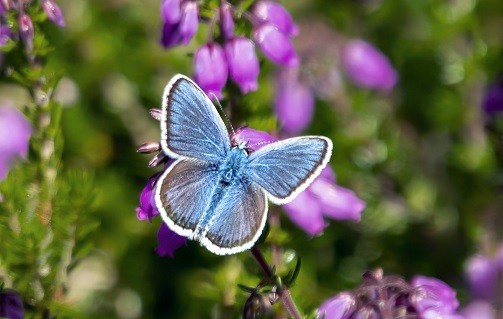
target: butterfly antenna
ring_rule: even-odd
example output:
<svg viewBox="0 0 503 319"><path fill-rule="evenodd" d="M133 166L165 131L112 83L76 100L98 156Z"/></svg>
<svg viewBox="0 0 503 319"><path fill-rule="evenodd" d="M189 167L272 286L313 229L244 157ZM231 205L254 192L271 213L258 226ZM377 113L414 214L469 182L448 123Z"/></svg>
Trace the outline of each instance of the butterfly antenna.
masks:
<svg viewBox="0 0 503 319"><path fill-rule="evenodd" d="M269 144L276 142L274 141L264 141L262 142L257 143L247 146L251 148L252 148L257 146Z"/></svg>
<svg viewBox="0 0 503 319"><path fill-rule="evenodd" d="M210 92L211 96L212 95L225 119L233 134L231 135L235 135L235 130L234 130L231 122L223 108L219 101L219 100L213 92Z"/></svg>

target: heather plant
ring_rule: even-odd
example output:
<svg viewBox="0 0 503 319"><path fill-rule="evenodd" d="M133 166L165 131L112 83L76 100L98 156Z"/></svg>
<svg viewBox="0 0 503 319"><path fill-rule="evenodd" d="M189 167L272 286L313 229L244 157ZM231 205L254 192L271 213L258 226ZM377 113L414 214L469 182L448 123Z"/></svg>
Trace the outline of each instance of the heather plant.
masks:
<svg viewBox="0 0 503 319"><path fill-rule="evenodd" d="M500 318L502 311L502 225L503 109L501 24L503 8L499 0L446 2L374 1L171 0L137 1L1 0L0 13L0 317L13 318L349 318ZM164 86L177 72L192 78L212 100L227 124L232 145L246 143L249 154L277 141L303 135L327 135L334 143L332 159L315 180L291 202L281 206L270 204L267 225L255 247L238 254L218 257L191 239L177 234L163 222L154 198L159 176L175 162L160 147L161 100Z"/></svg>

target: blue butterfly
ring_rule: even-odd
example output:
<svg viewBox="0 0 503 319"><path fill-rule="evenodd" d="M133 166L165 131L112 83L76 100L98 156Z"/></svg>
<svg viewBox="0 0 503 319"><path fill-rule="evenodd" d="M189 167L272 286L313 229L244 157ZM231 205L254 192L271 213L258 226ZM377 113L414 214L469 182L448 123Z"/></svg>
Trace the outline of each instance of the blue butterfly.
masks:
<svg viewBox="0 0 503 319"><path fill-rule="evenodd" d="M220 255L235 254L251 248L260 236L267 218L268 200L275 204L284 204L290 202L312 182L326 165L331 157L332 141L324 136L308 136L291 138L268 144L250 154L247 153L246 144L232 145L226 128L215 107L205 93L190 79L182 75L176 75L169 82L164 90L161 123L161 146L165 154L175 160L162 174L156 183L155 192L155 204L163 219L170 229L180 235L199 242L213 253Z"/></svg>

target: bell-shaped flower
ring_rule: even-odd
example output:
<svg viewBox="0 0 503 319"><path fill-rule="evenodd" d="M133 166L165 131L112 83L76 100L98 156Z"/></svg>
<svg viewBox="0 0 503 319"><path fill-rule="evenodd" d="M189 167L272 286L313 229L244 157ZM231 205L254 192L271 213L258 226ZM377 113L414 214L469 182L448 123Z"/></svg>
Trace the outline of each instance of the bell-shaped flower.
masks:
<svg viewBox="0 0 503 319"><path fill-rule="evenodd" d="M366 88L382 90L389 90L394 87L398 79L397 73L390 63L386 56L371 44L362 40L354 40L347 43L343 49L342 56L343 67L350 78L355 84Z"/></svg>
<svg viewBox="0 0 503 319"><path fill-rule="evenodd" d="M247 38L243 37L236 37L226 42L224 49L226 58L229 68L229 73L230 77L239 87L242 93L245 94L251 91L255 91L258 87L257 79L258 77L260 68L258 59L255 52L255 48L253 42Z"/></svg>
<svg viewBox="0 0 503 319"><path fill-rule="evenodd" d="M27 47L31 47L32 45L34 34L34 28L31 17L25 13L21 13L18 18L19 27L19 31L21 39L22 39Z"/></svg>
<svg viewBox="0 0 503 319"><path fill-rule="evenodd" d="M165 21L163 25L161 43L166 49L179 45L186 45L190 42L197 30L199 25L198 14L198 9L197 2L188 1L183 3L180 21L173 23Z"/></svg>
<svg viewBox="0 0 503 319"><path fill-rule="evenodd" d="M160 173L156 173L149 178L146 185L145 185L140 194L140 201L139 205L136 209L137 217L140 220L147 220L151 221L153 217L158 216L159 213L155 205L154 198L154 187L158 177L159 177Z"/></svg>
<svg viewBox="0 0 503 319"><path fill-rule="evenodd" d="M274 109L280 123L282 130L290 135L294 135L300 132L309 126L312 120L314 111L314 96L309 87L298 80L298 68L284 68L278 78L275 98L274 103Z"/></svg>
<svg viewBox="0 0 503 319"><path fill-rule="evenodd" d="M257 18L262 21L270 23L277 27L279 31L283 33L288 36L294 36L298 34L298 26L294 22L290 14L282 5L277 2L273 1L258 1L254 6L252 11Z"/></svg>
<svg viewBox="0 0 503 319"><path fill-rule="evenodd" d="M478 300L476 300L471 302L463 308L462 313L464 319L497 319L495 310L489 302Z"/></svg>
<svg viewBox="0 0 503 319"><path fill-rule="evenodd" d="M7 174L10 167L17 158L26 158L29 146L29 141L32 131L32 127L30 123L22 113L15 107L8 105L0 106L0 181L4 179Z"/></svg>
<svg viewBox="0 0 503 319"><path fill-rule="evenodd" d="M162 257L169 256L170 258L174 258L174 253L177 249L186 244L187 238L179 235L171 230L163 221L158 231L158 244L156 248L157 254Z"/></svg>
<svg viewBox="0 0 503 319"><path fill-rule="evenodd" d="M499 273L499 269L492 259L486 256L480 255L470 257L465 266L465 274L470 288L471 296L489 301L493 300L496 294Z"/></svg>
<svg viewBox="0 0 503 319"><path fill-rule="evenodd" d="M231 139L233 146L237 146L242 143L246 143L246 148L250 153L255 151L259 149L263 146L273 142L277 141L278 139L266 132L257 130L247 127L241 127L231 134Z"/></svg>
<svg viewBox="0 0 503 319"><path fill-rule="evenodd" d="M194 56L194 79L205 92L209 95L214 94L218 99L222 99L222 90L228 78L228 65L226 60L224 51L220 45L216 43L209 43L200 47L199 47Z"/></svg>
<svg viewBox="0 0 503 319"><path fill-rule="evenodd" d="M417 311L425 318L438 318L433 315L450 315L455 313L459 305L459 303L456 297L456 291L454 290L444 282L435 278L417 275L413 278L411 282L412 285L415 289L410 298L412 303Z"/></svg>
<svg viewBox="0 0 503 319"><path fill-rule="evenodd" d="M17 319L23 319L25 312L21 296L20 297L19 293L11 289L4 289L0 291L0 318Z"/></svg>
<svg viewBox="0 0 503 319"><path fill-rule="evenodd" d="M65 26L65 22L62 11L55 1L51 0L43 0L41 4L46 14L48 19L58 26L60 27L64 27Z"/></svg>
<svg viewBox="0 0 503 319"><path fill-rule="evenodd" d="M182 14L181 5L181 0L163 0L161 6L161 16L164 21L171 24L175 24L179 22L181 18Z"/></svg>
<svg viewBox="0 0 503 319"><path fill-rule="evenodd" d="M299 59L296 53L293 45L289 37L283 33L274 25L270 23L264 23L255 30L253 35L255 41L259 46L264 55L273 62L279 64L291 67L299 65Z"/></svg>
<svg viewBox="0 0 503 319"><path fill-rule="evenodd" d="M360 221L361 215L366 205L364 201L359 198L350 190L337 185L335 182L334 173L329 165L323 169L321 174L316 178L308 188L301 193L291 202L284 205L283 206L289 218L309 235L313 236L321 233L326 226L325 218L340 220L348 220L356 222Z"/></svg>
<svg viewBox="0 0 503 319"><path fill-rule="evenodd" d="M234 33L234 23L232 7L229 3L225 2L220 8L220 27L222 34L223 35L225 39L229 39L233 37Z"/></svg>
<svg viewBox="0 0 503 319"><path fill-rule="evenodd" d="M322 305L317 309L317 313L319 318L330 319L347 319L352 318L351 316L356 308L356 299L351 293L347 292L342 292L324 301Z"/></svg>

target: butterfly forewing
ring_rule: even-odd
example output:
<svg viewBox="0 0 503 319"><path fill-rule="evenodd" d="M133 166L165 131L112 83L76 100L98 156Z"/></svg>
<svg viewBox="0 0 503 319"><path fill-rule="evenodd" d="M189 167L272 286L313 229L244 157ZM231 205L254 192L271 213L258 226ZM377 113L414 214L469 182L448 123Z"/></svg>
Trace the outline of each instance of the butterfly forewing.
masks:
<svg viewBox="0 0 503 319"><path fill-rule="evenodd" d="M165 89L163 99L163 114L161 122L161 144L164 152L170 157L177 158L180 156L185 157L194 158L214 163L223 158L230 148L230 142L226 128L222 120L214 106L204 92L190 79L182 75L176 75L168 84Z"/></svg>
<svg viewBox="0 0 503 319"><path fill-rule="evenodd" d="M202 242L209 250L217 254L233 254L243 251L252 247L260 235L265 224L267 213L267 200L264 192L255 184L242 181L236 181L233 185L225 188L221 199L216 207Z"/></svg>
<svg viewBox="0 0 503 319"><path fill-rule="evenodd" d="M214 192L217 186L218 180L217 174L211 165L200 161L180 159L172 164L162 175L157 182L155 197L156 205L163 219L168 225L173 230L179 234L185 236L191 235L200 221L201 218L208 209Z"/></svg>
<svg viewBox="0 0 503 319"><path fill-rule="evenodd" d="M332 147L332 143L330 139L319 136L307 136L292 138L269 144L263 147L249 156L250 162L248 168L248 173L251 180L261 186L267 193L269 198L273 203L282 204L289 202L299 193L304 190L321 171L326 165L331 155Z"/></svg>

